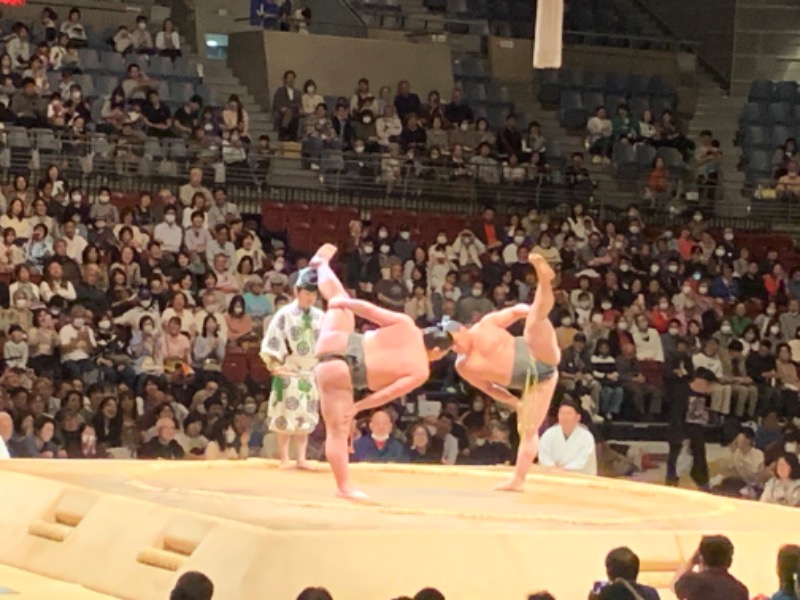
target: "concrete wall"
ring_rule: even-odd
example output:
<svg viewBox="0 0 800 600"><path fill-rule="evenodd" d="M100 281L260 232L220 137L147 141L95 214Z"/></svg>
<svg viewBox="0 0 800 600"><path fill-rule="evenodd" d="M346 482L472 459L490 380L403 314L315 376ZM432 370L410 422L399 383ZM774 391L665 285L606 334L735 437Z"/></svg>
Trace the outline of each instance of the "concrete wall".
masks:
<svg viewBox="0 0 800 600"><path fill-rule="evenodd" d="M753 79L787 80L800 80L800 4L794 0L737 0L736 32L733 67L733 95L746 94Z"/></svg>
<svg viewBox="0 0 800 600"><path fill-rule="evenodd" d="M704 60L727 80L731 79L734 36L734 24L737 0L640 0L648 9L670 28L678 38L700 42L699 54Z"/></svg>
<svg viewBox="0 0 800 600"><path fill-rule="evenodd" d="M354 92L358 79L364 76L370 80L372 89L376 94L382 85L389 85L393 90L400 79L410 80L412 90L424 100L430 90L436 89L446 98L451 94L453 83L451 54L448 46L440 44L419 44L395 41L336 37L317 35L306 36L280 32L248 33L233 34L230 41L228 64L256 98L270 98L281 83L284 71L291 69L297 72L298 87L307 79L315 79L319 94L351 97Z"/></svg>
<svg viewBox="0 0 800 600"><path fill-rule="evenodd" d="M565 67L581 70L587 69L592 70L628 72L646 75L659 74L667 81L677 86L680 78L679 55L673 52L647 51L604 47L575 45L564 47L563 63ZM489 57L491 62L493 75L498 79L512 81L528 80L532 75L532 41L526 40L499 38L494 37L489 40Z"/></svg>

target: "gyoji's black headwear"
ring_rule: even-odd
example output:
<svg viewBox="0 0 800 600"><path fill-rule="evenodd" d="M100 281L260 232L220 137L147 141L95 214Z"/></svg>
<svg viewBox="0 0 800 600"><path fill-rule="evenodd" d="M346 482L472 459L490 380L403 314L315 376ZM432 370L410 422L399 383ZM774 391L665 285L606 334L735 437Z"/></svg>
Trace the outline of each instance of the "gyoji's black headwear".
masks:
<svg viewBox="0 0 800 600"><path fill-rule="evenodd" d="M307 267L299 270L295 285L296 290L305 290L311 292L318 292L318 283L317 272L311 268Z"/></svg>

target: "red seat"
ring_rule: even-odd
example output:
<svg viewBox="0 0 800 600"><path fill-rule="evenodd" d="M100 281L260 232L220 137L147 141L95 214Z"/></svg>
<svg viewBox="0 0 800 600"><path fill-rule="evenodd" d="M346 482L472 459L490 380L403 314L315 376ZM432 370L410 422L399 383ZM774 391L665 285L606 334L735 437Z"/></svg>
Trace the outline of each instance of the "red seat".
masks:
<svg viewBox="0 0 800 600"><path fill-rule="evenodd" d="M311 210L309 205L305 204L288 204L286 209L287 229L291 229L294 222L311 222Z"/></svg>
<svg viewBox="0 0 800 600"><path fill-rule="evenodd" d="M246 355L240 354L232 354L229 348L222 366L223 376L230 382L236 384L244 382L248 375L248 366L249 361Z"/></svg>
<svg viewBox="0 0 800 600"><path fill-rule="evenodd" d="M256 383L263 386L268 387L271 381L271 375L263 361L259 356L251 356L249 363L249 371L251 379Z"/></svg>
<svg viewBox="0 0 800 600"><path fill-rule="evenodd" d="M313 225L320 224L331 224L336 225L338 217L338 212L337 208L331 205L315 205L311 213L311 221Z"/></svg>
<svg viewBox="0 0 800 600"><path fill-rule="evenodd" d="M289 221L288 235L290 247L296 251L307 253L311 252L313 243L310 223L306 221Z"/></svg>
<svg viewBox="0 0 800 600"><path fill-rule="evenodd" d="M378 208L370 210L371 216L370 214L371 227L373 231L376 231L379 226L386 226L391 236L398 224L396 220L396 214L394 210Z"/></svg>
<svg viewBox="0 0 800 600"><path fill-rule="evenodd" d="M325 243L338 244L340 237L337 228L334 224L329 222L330 223L316 223L313 225L311 235L312 245L316 248Z"/></svg>
<svg viewBox="0 0 800 600"><path fill-rule="evenodd" d="M356 207L348 206L345 206L337 208L337 229L348 231L349 227L349 223L353 220L357 220L360 219L360 215L359 211Z"/></svg>
<svg viewBox="0 0 800 600"><path fill-rule="evenodd" d="M282 203L264 201L262 204L262 222L267 231L276 232L281 232L286 230L286 205Z"/></svg>
<svg viewBox="0 0 800 600"><path fill-rule="evenodd" d="M394 218L398 226L406 225L411 229L419 228L420 222L420 217L419 212L407 210L399 210L395 211ZM427 214L422 217L427 219Z"/></svg>

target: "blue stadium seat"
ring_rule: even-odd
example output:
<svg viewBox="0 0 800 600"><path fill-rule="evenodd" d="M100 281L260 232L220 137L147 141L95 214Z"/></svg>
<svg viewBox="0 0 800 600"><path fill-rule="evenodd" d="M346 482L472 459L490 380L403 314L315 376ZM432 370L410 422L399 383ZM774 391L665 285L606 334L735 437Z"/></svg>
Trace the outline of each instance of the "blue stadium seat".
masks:
<svg viewBox="0 0 800 600"><path fill-rule="evenodd" d="M793 105L797 103L798 99L798 84L794 81L782 81L776 83L774 87L773 100L779 102L786 102Z"/></svg>
<svg viewBox="0 0 800 600"><path fill-rule="evenodd" d="M582 95L583 105L592 115L598 107L604 105L605 99L602 92L584 92ZM607 108L609 111L613 109Z"/></svg>
<svg viewBox="0 0 800 600"><path fill-rule="evenodd" d="M578 90L583 87L581 74L579 72L573 71L567 68L562 68L559 72L559 84L562 90Z"/></svg>
<svg viewBox="0 0 800 600"><path fill-rule="evenodd" d="M663 158L668 171L675 176L682 176L687 168L682 155L676 148L668 147L662 147L657 150L657 155Z"/></svg>
<svg viewBox="0 0 800 600"><path fill-rule="evenodd" d="M590 92L602 92L605 88L605 74L588 70L583 72L582 79L582 90Z"/></svg>
<svg viewBox="0 0 800 600"><path fill-rule="evenodd" d="M629 80L630 78L628 74L613 72L606 73L605 86L605 90L607 94L614 94L627 96L629 92Z"/></svg>
<svg viewBox="0 0 800 600"><path fill-rule="evenodd" d="M646 95L646 90L645 79L642 75L638 74L631 74L628 80L628 92L630 96L639 95Z"/></svg>
<svg viewBox="0 0 800 600"><path fill-rule="evenodd" d="M159 77L165 77L169 78L175 74L173 63L170 57L159 56L151 57L149 72L153 75Z"/></svg>
<svg viewBox="0 0 800 600"><path fill-rule="evenodd" d="M507 86L499 84L495 82L491 82L488 86L488 98L491 103L510 103L511 101L510 93Z"/></svg>
<svg viewBox="0 0 800 600"><path fill-rule="evenodd" d="M487 100L486 86L481 82L468 81L464 85L464 93L469 102L481 102Z"/></svg>
<svg viewBox="0 0 800 600"><path fill-rule="evenodd" d="M560 97L559 71L555 69L545 69L541 70L536 70L535 72L538 85L537 98L542 104L547 104L551 105L559 103Z"/></svg>
<svg viewBox="0 0 800 600"><path fill-rule="evenodd" d="M740 123L744 125L753 125L758 124L763 125L768 123L768 105L760 102L748 102L745 106L740 117Z"/></svg>
<svg viewBox="0 0 800 600"><path fill-rule="evenodd" d="M628 104L628 99L625 95L611 94L606 94L604 103L610 113L616 113L617 108L622 104Z"/></svg>
<svg viewBox="0 0 800 600"><path fill-rule="evenodd" d="M761 150L756 150L749 155L746 170L746 179L749 184L753 185L761 179L771 179L772 173L771 156L767 151Z"/></svg>
<svg viewBox="0 0 800 600"><path fill-rule="evenodd" d="M652 96L672 96L674 92L671 86L668 85L660 75L653 75L648 81L645 90Z"/></svg>
<svg viewBox="0 0 800 600"><path fill-rule="evenodd" d="M102 67L99 56L97 51L90 48L88 48L80 51L80 63L82 70L92 73L101 71Z"/></svg>
<svg viewBox="0 0 800 600"><path fill-rule="evenodd" d="M632 96L629 100L629 109L631 114L637 116L641 116L646 110L650 110L650 98L647 96L636 95L638 96ZM660 113L653 113L654 117L658 119Z"/></svg>
<svg viewBox="0 0 800 600"><path fill-rule="evenodd" d="M587 110L583 104L582 97L580 93L576 91L562 91L560 103L560 122L562 126L568 129L581 129L585 127L587 119Z"/></svg>
<svg viewBox="0 0 800 600"><path fill-rule="evenodd" d="M655 159L657 152L655 148L648 144L636 144L636 160L638 171L641 173L645 173L649 172Z"/></svg>
<svg viewBox="0 0 800 600"><path fill-rule="evenodd" d="M748 101L753 102L767 102L771 101L773 93L773 86L772 82L765 80L756 80L752 82L748 95Z"/></svg>
<svg viewBox="0 0 800 600"><path fill-rule="evenodd" d="M654 115L661 115L666 110L674 111L674 98L670 96L653 96L650 100L650 108Z"/></svg>
<svg viewBox="0 0 800 600"><path fill-rule="evenodd" d="M745 150L747 152L754 149L765 149L771 147L771 135L765 127L761 126L748 126L745 130L744 137L741 141L742 146Z"/></svg>
<svg viewBox="0 0 800 600"><path fill-rule="evenodd" d="M125 72L126 68L126 63L123 57L119 54L115 52L103 52L101 55L101 60L102 70L108 73L121 74Z"/></svg>
<svg viewBox="0 0 800 600"><path fill-rule="evenodd" d="M629 180L634 180L637 176L637 164L635 147L632 144L619 142L614 145L612 157L613 168L615 175L618 179Z"/></svg>
<svg viewBox="0 0 800 600"><path fill-rule="evenodd" d="M772 148L777 148L783 145L787 138L794 137L791 129L785 125L775 125L770 132L770 139Z"/></svg>
<svg viewBox="0 0 800 600"><path fill-rule="evenodd" d="M792 112L793 108L791 104L782 102L774 102L768 105L768 114L769 122L774 125L787 125L793 123L793 117Z"/></svg>

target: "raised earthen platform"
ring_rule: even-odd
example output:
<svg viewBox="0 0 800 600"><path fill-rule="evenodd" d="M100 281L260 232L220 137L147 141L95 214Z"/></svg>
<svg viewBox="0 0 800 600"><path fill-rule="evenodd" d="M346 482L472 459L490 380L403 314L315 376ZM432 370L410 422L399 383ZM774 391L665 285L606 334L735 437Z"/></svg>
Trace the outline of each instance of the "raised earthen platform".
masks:
<svg viewBox="0 0 800 600"><path fill-rule="evenodd" d="M323 464L317 473L281 471L270 461L214 462L74 461L16 460L0 463L0 564L118 598L150 600L165 598L175 579L185 570L202 570L214 580L221 600L293 600L306 585L326 585L338 600L388 600L433 584L455 600L522 600L527 593L547 588L561 600L584 599L593 581L604 577L603 558L611 547L630 545L643 559L642 580L665 588L676 565L693 551L703 533L726 533L737 546L734 571L754 592L774 592L775 556L780 545L800 540L800 511L644 484L535 470L524 494L499 493L491 489L509 475L504 469L354 465L353 480L371 496L369 502L355 503L333 498L331 476Z"/></svg>

